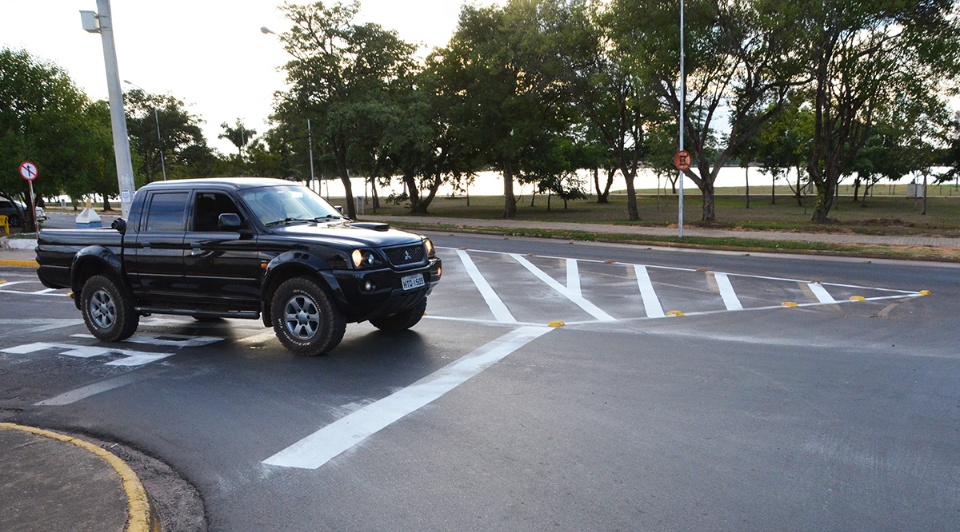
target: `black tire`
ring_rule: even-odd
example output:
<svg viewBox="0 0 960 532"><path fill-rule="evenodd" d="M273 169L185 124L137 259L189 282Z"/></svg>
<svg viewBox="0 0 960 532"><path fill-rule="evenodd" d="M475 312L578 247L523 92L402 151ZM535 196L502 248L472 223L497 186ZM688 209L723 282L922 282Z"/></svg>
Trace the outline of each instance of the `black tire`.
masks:
<svg viewBox="0 0 960 532"><path fill-rule="evenodd" d="M382 331L389 332L397 332L409 329L415 325L421 320L425 313L427 304L427 300L425 297L422 301L410 309L393 314L376 318L370 319L370 323Z"/></svg>
<svg viewBox="0 0 960 532"><path fill-rule="evenodd" d="M8 216L8 222L11 227L19 227L21 224L21 220L19 216L20 215L15 214Z"/></svg>
<svg viewBox="0 0 960 532"><path fill-rule="evenodd" d="M126 291L111 278L103 275L97 275L88 279L83 286L81 294L81 308L85 324L90 332L97 338L106 342L113 342L129 338L136 330L139 323L139 315L135 310L133 301Z"/></svg>
<svg viewBox="0 0 960 532"><path fill-rule="evenodd" d="M335 348L342 340L346 326L346 321L341 312L332 303L326 291L313 280L303 277L296 277L283 282L275 292L271 304L273 327L278 338L287 349L299 356L318 356Z"/></svg>

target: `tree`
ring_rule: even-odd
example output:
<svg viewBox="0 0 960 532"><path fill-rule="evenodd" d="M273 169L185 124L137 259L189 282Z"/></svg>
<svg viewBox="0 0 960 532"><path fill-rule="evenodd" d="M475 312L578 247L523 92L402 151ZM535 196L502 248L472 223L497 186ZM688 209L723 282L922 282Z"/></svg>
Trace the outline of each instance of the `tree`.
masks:
<svg viewBox="0 0 960 532"><path fill-rule="evenodd" d="M714 185L720 170L753 135L779 112L792 86L797 83L796 32L792 31L794 18L798 15L795 5L777 0L762 0L723 2L716 0L689 0L685 2L686 27L685 73L687 87L684 103L685 146L694 156L694 167L684 173L702 192L702 222L715 222ZM679 25L679 2L655 0L615 0L609 5L612 16L611 33L618 48L630 62L631 70L656 97L662 110L680 121L681 97L678 85L680 60ZM725 114L727 124L716 123Z"/></svg>
<svg viewBox="0 0 960 532"><path fill-rule="evenodd" d="M112 148L109 118L104 123L100 121L88 98L58 66L35 59L26 52L3 49L0 53L0 170L0 190L19 198L29 205L26 181L20 178L16 170L21 161L30 160L39 166L40 176L34 184L36 194L54 195L67 188L82 190L84 194L91 192L88 179L94 172L106 172L111 167L100 158ZM26 217L31 218L33 213L28 212Z"/></svg>
<svg viewBox="0 0 960 532"><path fill-rule="evenodd" d="M901 106L926 108L922 115L939 116L946 97L955 92L954 81L960 67L960 29L955 2L950 0L863 2L803 0L797 3L805 15L797 21L807 39L809 74L812 81L814 120L813 142L807 165L810 176L817 188L817 201L812 220L819 223L827 222L840 178L846 174L869 139L878 118L897 113L890 109Z"/></svg>
<svg viewBox="0 0 960 532"><path fill-rule="evenodd" d="M554 27L546 29L554 40L554 45L567 67L558 71L565 95L581 111L581 119L587 128L587 136L608 151L606 188L601 194L599 181L596 177L599 201L605 202L616 169L620 171L626 181L628 220L639 220L634 181L640 168L648 154L647 129L659 118L656 103L640 78L626 68L623 55L611 45L606 26L615 24L616 15L612 10L602 17L584 0L576 0L566 5L557 5Z"/></svg>
<svg viewBox="0 0 960 532"><path fill-rule="evenodd" d="M139 159L140 178L146 183L154 182L165 165L168 177L174 178L207 176L212 163L212 151L207 145L200 126L201 120L187 111L185 103L170 95L159 95L149 94L138 88L127 92L125 98L128 131L131 147ZM158 120L160 135L157 134Z"/></svg>
<svg viewBox="0 0 960 532"><path fill-rule="evenodd" d="M544 6L548 3L542 0L512 0L503 7L478 7L466 5L462 8L458 27L447 48L440 52L443 91L452 102L449 117L454 137L465 144L465 150L477 154L475 168L498 168L504 179L504 218L513 218L516 213L515 179L535 156L537 147L546 144L551 135L563 130L566 125L560 87L553 83L557 76L548 73L561 67L558 58L537 30L544 21Z"/></svg>
<svg viewBox="0 0 960 532"><path fill-rule="evenodd" d="M774 184L771 188L771 203L775 203L775 184L778 179L783 178L791 190L798 205L802 207L802 196L806 167L811 147L813 131L813 113L806 94L802 91L794 91L788 99L780 113L774 118L761 126L757 135L744 145L738 156L760 163L762 172L771 175ZM796 171L796 183L791 182L788 178L791 169Z"/></svg>
<svg viewBox="0 0 960 532"><path fill-rule="evenodd" d="M412 56L414 46L402 41L395 32L387 31L375 24L354 24L353 19L359 9L357 1L347 5L336 3L328 7L322 1L307 5L286 5L282 8L293 24L291 30L280 36L292 58L285 66L290 90L280 95L275 118L286 123L305 122L308 117L316 119L314 134L321 152L321 161L328 161L343 183L346 193L348 216L352 218L356 216L349 170L374 167L375 149L384 130L382 113L392 87L400 79L410 74L414 68Z"/></svg>
<svg viewBox="0 0 960 532"><path fill-rule="evenodd" d="M257 131L248 127L243 124L242 120L238 118L235 123L235 127L231 127L226 121L221 124L222 133L217 138L229 140L238 150L238 156L242 161L244 148L252 142L256 136Z"/></svg>

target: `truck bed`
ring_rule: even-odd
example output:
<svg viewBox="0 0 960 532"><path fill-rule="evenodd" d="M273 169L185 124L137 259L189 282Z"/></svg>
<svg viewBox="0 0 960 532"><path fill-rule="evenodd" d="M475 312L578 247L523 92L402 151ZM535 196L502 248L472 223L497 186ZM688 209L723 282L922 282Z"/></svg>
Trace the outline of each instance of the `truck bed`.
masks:
<svg viewBox="0 0 960 532"><path fill-rule="evenodd" d="M37 259L41 266L38 272L38 276L43 284L50 288L65 288L70 286L70 269L73 259L81 249L91 246L100 246L108 249L120 256L122 237L119 232L111 228L98 228L94 229L54 229L40 230L37 249Z"/></svg>

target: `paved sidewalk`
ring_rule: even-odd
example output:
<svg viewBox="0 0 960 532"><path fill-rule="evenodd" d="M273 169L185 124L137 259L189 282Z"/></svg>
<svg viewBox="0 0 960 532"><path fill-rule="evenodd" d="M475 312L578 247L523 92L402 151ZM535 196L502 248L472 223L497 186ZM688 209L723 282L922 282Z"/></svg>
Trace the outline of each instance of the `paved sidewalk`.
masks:
<svg viewBox="0 0 960 532"><path fill-rule="evenodd" d="M160 523L150 505L145 491L136 474L116 456L91 443L58 433L9 423L0 423L0 508L0 530L32 531L81 530L146 532L160 529Z"/></svg>

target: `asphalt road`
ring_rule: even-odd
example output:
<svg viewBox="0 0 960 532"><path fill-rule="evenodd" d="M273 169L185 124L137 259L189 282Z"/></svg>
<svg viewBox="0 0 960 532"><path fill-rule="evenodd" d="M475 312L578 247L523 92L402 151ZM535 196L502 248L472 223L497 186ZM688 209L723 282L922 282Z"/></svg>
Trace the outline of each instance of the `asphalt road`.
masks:
<svg viewBox="0 0 960 532"><path fill-rule="evenodd" d="M318 358L291 357L257 321L230 320L209 324L178 317L143 317L137 335L120 345L103 345L89 336L65 291L45 292L26 269L0 268L0 361L0 418L15 416L22 423L118 439L168 463L200 490L212 530L419 529L423 530L538 529L584 530L957 529L960 525L960 313L960 268L946 265L698 252L435 233L445 275L431 299L426 318L410 332L386 336L367 324L348 326L344 341L331 355Z"/></svg>

